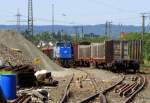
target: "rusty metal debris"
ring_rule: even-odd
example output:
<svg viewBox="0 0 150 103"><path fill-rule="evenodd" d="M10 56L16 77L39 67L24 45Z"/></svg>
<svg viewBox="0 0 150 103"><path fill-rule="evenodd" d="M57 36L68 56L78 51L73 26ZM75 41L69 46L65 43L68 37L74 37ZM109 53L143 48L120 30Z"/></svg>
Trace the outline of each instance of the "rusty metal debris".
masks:
<svg viewBox="0 0 150 103"><path fill-rule="evenodd" d="M38 98L42 101L44 102L48 100L48 92L43 91L45 92L41 91L35 90L37 91L33 91L32 94L34 96L37 98Z"/></svg>
<svg viewBox="0 0 150 103"><path fill-rule="evenodd" d="M31 101L31 96L26 94L23 94L23 95L19 97L13 102L11 103L29 103L27 102Z"/></svg>

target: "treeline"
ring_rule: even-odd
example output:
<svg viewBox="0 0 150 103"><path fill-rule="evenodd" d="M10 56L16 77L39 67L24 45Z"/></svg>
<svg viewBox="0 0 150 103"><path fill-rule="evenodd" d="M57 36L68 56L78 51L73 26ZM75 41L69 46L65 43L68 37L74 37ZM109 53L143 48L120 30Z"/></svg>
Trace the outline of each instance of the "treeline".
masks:
<svg viewBox="0 0 150 103"><path fill-rule="evenodd" d="M144 47L143 53L144 59L145 62L150 62L150 33L145 33L143 37L144 43L143 41ZM138 40L142 39L142 37L141 33L138 33L132 32L127 34L126 34L124 39L127 40Z"/></svg>
<svg viewBox="0 0 150 103"><path fill-rule="evenodd" d="M83 34L79 34L75 35L77 34L67 35L69 34L62 32L64 33L60 32L52 33L47 32L39 33L35 35L30 35L26 32L22 32L22 33L24 36L25 37L30 41L34 43L35 45L39 43L39 41L43 40L42 41L55 43L59 41L64 41L79 42L102 42L107 39L109 38L105 36L102 36L101 34L101 36L93 34L93 33L88 34L84 34L84 36L80 36Z"/></svg>

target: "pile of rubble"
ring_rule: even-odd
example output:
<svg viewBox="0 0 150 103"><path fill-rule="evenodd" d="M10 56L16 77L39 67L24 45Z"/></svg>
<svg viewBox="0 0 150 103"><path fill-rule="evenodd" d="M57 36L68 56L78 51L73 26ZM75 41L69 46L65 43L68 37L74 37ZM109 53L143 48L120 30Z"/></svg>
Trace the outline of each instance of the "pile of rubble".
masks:
<svg viewBox="0 0 150 103"><path fill-rule="evenodd" d="M60 67L60 66L56 64L52 61L44 54L33 44L25 38L24 37L23 35L15 31L11 30L0 30L0 44L3 44L9 48L10 48L15 51L19 52L23 52L21 53L17 53L17 54L11 51L12 52L8 54L12 54L10 55L3 55L8 57L6 58L8 59L14 64L16 63L14 62L19 62L19 64L26 63L28 64L29 61L29 64L31 59L39 58L40 60L39 67L38 71L40 69L45 69L51 71L59 71L64 69ZM12 55L17 57L16 58L18 59L12 59L13 58ZM2 49L0 49L4 54L6 52ZM12 60L10 60L11 57Z"/></svg>
<svg viewBox="0 0 150 103"><path fill-rule="evenodd" d="M9 62L10 63L14 66L17 65L32 64L32 59L30 57L26 57L23 52L16 49L10 48L9 48L3 44L0 44L0 58L1 56L4 60L5 61Z"/></svg>

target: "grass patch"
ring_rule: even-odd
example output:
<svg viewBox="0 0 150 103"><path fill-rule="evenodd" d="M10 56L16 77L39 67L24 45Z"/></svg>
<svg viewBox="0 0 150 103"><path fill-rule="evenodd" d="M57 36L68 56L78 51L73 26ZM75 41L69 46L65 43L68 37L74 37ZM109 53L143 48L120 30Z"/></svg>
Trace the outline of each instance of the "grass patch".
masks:
<svg viewBox="0 0 150 103"><path fill-rule="evenodd" d="M1 70L0 73L0 75L11 74L15 74L11 71L7 71Z"/></svg>
<svg viewBox="0 0 150 103"><path fill-rule="evenodd" d="M143 64L140 66L145 67L150 67L150 64Z"/></svg>

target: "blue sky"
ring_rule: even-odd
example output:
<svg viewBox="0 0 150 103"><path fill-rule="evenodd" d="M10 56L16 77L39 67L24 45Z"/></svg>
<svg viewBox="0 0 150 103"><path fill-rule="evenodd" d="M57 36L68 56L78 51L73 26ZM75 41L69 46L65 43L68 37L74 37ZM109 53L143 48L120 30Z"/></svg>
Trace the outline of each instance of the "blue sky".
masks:
<svg viewBox="0 0 150 103"><path fill-rule="evenodd" d="M145 12L150 12L150 0L33 0L34 20L35 18L34 24L39 25L47 25L51 24L51 7L52 1L55 5L55 24L75 25L79 24L84 25L88 24L92 25L97 24L102 24L106 22L107 19L107 21L111 21L115 24L137 25L141 25L141 17L140 13ZM15 24L17 23L11 21L16 19L15 15L17 12L18 7L20 11L20 12L23 16L22 15L22 19L27 20L27 6L28 0L2 0L0 6L0 24ZM63 14L67 15L65 16L61 15ZM147 22L150 22L150 20L147 20ZM21 23L24 24L28 24L26 23Z"/></svg>

